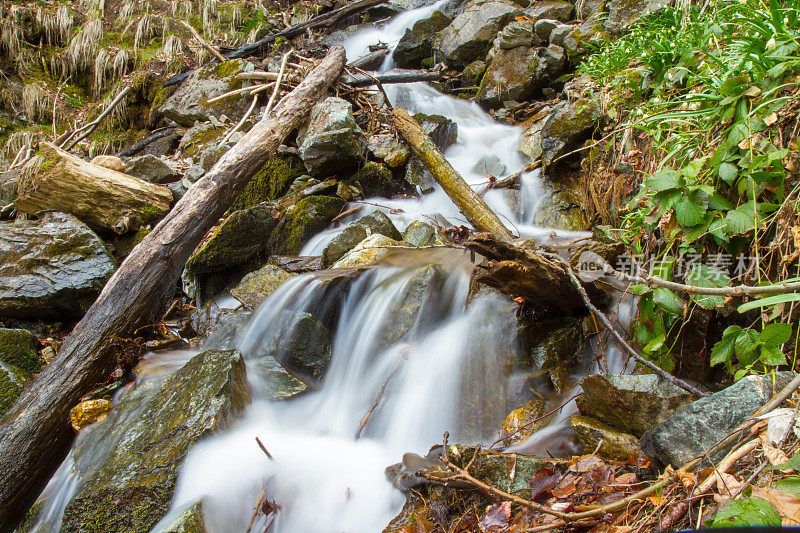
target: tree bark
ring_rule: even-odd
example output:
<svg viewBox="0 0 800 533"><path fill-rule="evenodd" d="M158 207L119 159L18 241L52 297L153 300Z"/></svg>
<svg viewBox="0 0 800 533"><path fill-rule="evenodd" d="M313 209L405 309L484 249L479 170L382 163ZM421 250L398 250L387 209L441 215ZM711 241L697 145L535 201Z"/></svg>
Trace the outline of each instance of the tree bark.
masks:
<svg viewBox="0 0 800 533"><path fill-rule="evenodd" d="M360 0L353 2L348 2L343 6L312 18L306 22L291 27L265 37L253 43L245 45L231 52L224 54L227 59L245 58L258 54L264 47L273 43L278 38L290 39L306 33L310 29L333 26L345 18L359 13L371 7L385 3L388 0ZM194 70L173 76L164 82L162 86L166 87L180 83L191 75Z"/></svg>
<svg viewBox="0 0 800 533"><path fill-rule="evenodd" d="M204 235L223 214L251 178L277 149L285 137L297 127L340 74L345 63L345 53L341 47L335 47L296 89L286 97L272 118L265 117L219 160L217 164L186 193L172 210L130 254L107 284L94 304L65 341L56 358L40 373L7 413L0 428L0 532L12 532L66 454L73 435L68 421L70 409L114 369L116 362L113 337L129 337L138 327L155 322L165 311L184 264Z"/></svg>
<svg viewBox="0 0 800 533"><path fill-rule="evenodd" d="M135 230L144 225L157 223L169 210L173 197L168 188L103 167L89 163L44 141L40 146L39 159L23 175L18 186L19 195L15 201L16 210L33 215L41 211L52 210L62 211L73 215L95 229L120 234Z"/></svg>
<svg viewBox="0 0 800 533"><path fill-rule="evenodd" d="M411 146L414 152L433 175L435 179L474 227L480 231L487 231L504 240L509 240L514 238L496 214L490 209L477 192L472 189L447 161L418 123L403 108L395 108L393 112L395 125L403 137Z"/></svg>
<svg viewBox="0 0 800 533"><path fill-rule="evenodd" d="M363 76L346 78L342 81L353 87L364 87L374 85L376 79L383 84L406 83L425 81L435 81L443 78L440 73L421 70L402 70L398 69L393 71L381 74L376 74L372 77Z"/></svg>

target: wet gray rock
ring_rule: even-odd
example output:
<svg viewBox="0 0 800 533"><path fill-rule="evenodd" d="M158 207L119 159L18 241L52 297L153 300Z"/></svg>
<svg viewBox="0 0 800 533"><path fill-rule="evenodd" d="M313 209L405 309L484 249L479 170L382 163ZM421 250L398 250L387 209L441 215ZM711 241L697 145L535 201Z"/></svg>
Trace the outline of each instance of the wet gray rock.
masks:
<svg viewBox="0 0 800 533"><path fill-rule="evenodd" d="M308 125L300 131L297 139L300 155L307 169L312 175L322 177L355 169L363 159L367 145L365 136L353 118L351 104L340 98L330 97L316 105L312 111Z"/></svg>
<svg viewBox="0 0 800 533"><path fill-rule="evenodd" d="M534 30L537 36L541 39L546 42L550 41L550 35L553 29L559 26L561 26L560 22L554 19L541 19L536 21L534 25Z"/></svg>
<svg viewBox="0 0 800 533"><path fill-rule="evenodd" d="M115 269L116 265L100 239L87 226L71 215L62 213L48 212L36 221L0 222L0 257L4 258L0 266L0 316L29 319L34 318L76 318L85 313Z"/></svg>
<svg viewBox="0 0 800 533"><path fill-rule="evenodd" d="M167 185L167 187L171 192L173 196L173 201L176 202L182 198L184 194L189 190L182 181L177 181Z"/></svg>
<svg viewBox="0 0 800 533"><path fill-rule="evenodd" d="M180 179L180 175L161 159L152 155L143 155L129 160L125 168L126 173L144 180L160 184L165 184L174 182Z"/></svg>
<svg viewBox="0 0 800 533"><path fill-rule="evenodd" d="M648 430L664 422L678 410L690 404L697 398L655 374L618 375L602 374L585 377L581 385L585 393L577 399L578 409L583 415L597 419L619 430L640 437Z"/></svg>
<svg viewBox="0 0 800 533"><path fill-rule="evenodd" d="M498 156L494 154L490 154L481 158L476 164L473 169L473 172L479 173L485 175L491 175L497 177L501 176L506 170L506 166Z"/></svg>
<svg viewBox="0 0 800 533"><path fill-rule="evenodd" d="M573 102L569 102L557 107L547 120L542 129L542 160L545 171L560 157L578 146L580 142L586 139L602 118L600 103L595 100L582 98Z"/></svg>
<svg viewBox="0 0 800 533"><path fill-rule="evenodd" d="M436 242L437 234L436 230L432 225L416 220L408 225L404 231L402 237L403 241L416 246L428 246L432 245Z"/></svg>
<svg viewBox="0 0 800 533"><path fill-rule="evenodd" d="M0 206L13 202L17 196L17 184L21 175L21 168L4 172L0 172Z"/></svg>
<svg viewBox="0 0 800 533"><path fill-rule="evenodd" d="M450 25L452 19L439 11L434 11L430 17L418 21L409 29L405 33L398 43L393 53L393 57L398 66L402 68L418 68L422 66L422 61L433 55L432 42L437 33Z"/></svg>
<svg viewBox="0 0 800 533"><path fill-rule="evenodd" d="M532 97L536 91L547 85L561 74L566 65L566 58L563 48L553 45L547 47L533 48L522 46L507 50L501 49L497 51L481 83L476 99L483 107L499 107L503 102L511 100L518 101L523 101Z"/></svg>
<svg viewBox="0 0 800 533"><path fill-rule="evenodd" d="M582 198L580 190L580 185L577 181L569 180L547 180L543 182L544 195L536 206L533 216L533 222L536 226L573 231L582 231L588 227L588 221L582 208Z"/></svg>
<svg viewBox="0 0 800 533"><path fill-rule="evenodd" d="M510 50L520 46L531 47L540 44L540 40L534 31L534 22L530 20L515 20L508 24L499 34L496 41L498 47L502 50Z"/></svg>
<svg viewBox="0 0 800 533"><path fill-rule="evenodd" d="M250 401L243 357L238 352L210 350L195 356L179 370L162 381L155 379L146 381L123 397L106 418L81 435L74 447L74 470L79 478L77 491L65 508L62 531L96 531L100 523L102 531L113 532L149 531L168 511L177 480L179 466L192 445L202 438L228 428Z"/></svg>
<svg viewBox="0 0 800 533"><path fill-rule="evenodd" d="M439 150L443 152L457 141L458 132L456 123L441 115L427 115L419 113L414 115L414 119L418 122L423 131L425 131ZM430 172L416 156L412 156L406 168L406 181L425 192L431 190L435 185L435 180Z"/></svg>
<svg viewBox="0 0 800 533"><path fill-rule="evenodd" d="M197 121L206 122L212 116L216 117L224 114L235 119L243 115L249 104L245 98L228 98L212 103L208 101L229 91L243 87L243 82L236 79L236 75L244 71L247 63L242 59L236 59L203 67L192 73L164 103L159 110L163 116L183 126L190 127Z"/></svg>
<svg viewBox="0 0 800 533"><path fill-rule="evenodd" d="M542 131L547 120L548 115L534 117L522 125L527 129L521 135L518 146L518 150L527 156L532 161L540 158L542 154Z"/></svg>
<svg viewBox="0 0 800 533"><path fill-rule="evenodd" d="M237 286L231 289L231 295L241 302L247 309L255 309L271 294L281 285L286 281L296 275L288 272L276 266L268 264L256 271L246 275Z"/></svg>
<svg viewBox="0 0 800 533"><path fill-rule="evenodd" d="M766 403L795 377L794 372L776 372L774 385L772 375L747 376L728 388L709 396L700 399L674 413L668 420L646 432L642 437L640 442L645 453L665 465L681 466L710 448L725 437L755 411ZM710 457L715 461L721 459L730 449L723 449Z"/></svg>
<svg viewBox="0 0 800 533"><path fill-rule="evenodd" d="M417 270L411 277L404 289L402 296L393 302L387 316L392 317L383 330L379 342L379 348L386 348L412 335L418 326L429 326L437 315L438 306L437 297L445 281L442 271L436 265L428 265Z"/></svg>
<svg viewBox="0 0 800 533"><path fill-rule="evenodd" d="M569 48L568 46L567 39L573 30L573 26L564 24L560 24L555 26L549 31L548 38L552 44L565 48L568 54L573 54L578 52L577 48Z"/></svg>
<svg viewBox="0 0 800 533"><path fill-rule="evenodd" d="M306 392L309 388L307 384L291 375L273 356L264 356L254 361L251 365L253 376L256 386L261 392L260 396L273 401L286 400L294 397Z"/></svg>
<svg viewBox="0 0 800 533"><path fill-rule="evenodd" d="M152 529L151 533L207 533L205 522L203 515L203 501L199 501L189 504L177 509L173 510L165 517Z"/></svg>
<svg viewBox="0 0 800 533"><path fill-rule="evenodd" d="M261 341L252 359L259 360L264 356L273 357L284 368L301 380L316 386L323 380L331 359L331 337L327 328L312 315L306 312L285 311L276 320L270 338L277 339L273 342Z"/></svg>
<svg viewBox="0 0 800 533"><path fill-rule="evenodd" d="M328 268L370 235L379 234L397 240L401 239L400 233L386 214L381 211L375 211L351 223L326 246L322 253L322 268Z"/></svg>
<svg viewBox="0 0 800 533"><path fill-rule="evenodd" d="M394 135L390 134L377 134L369 137L368 142L368 147L374 156L382 160L389 166L393 168L398 167L406 163L409 159L411 155L410 149Z"/></svg>
<svg viewBox="0 0 800 533"><path fill-rule="evenodd" d="M574 4L560 0L538 0L531 3L530 7L525 9L525 14L535 20L546 19L554 19L561 22L567 22L571 20L575 12Z"/></svg>
<svg viewBox="0 0 800 533"><path fill-rule="evenodd" d="M519 5L507 0L474 0L466 6L463 12L456 17L448 27L438 33L434 41L434 48L439 51L448 63L455 66L465 65L475 60L483 59L490 48L499 30L523 12Z"/></svg>
<svg viewBox="0 0 800 533"><path fill-rule="evenodd" d="M608 16L604 24L605 28L613 33L618 34L624 33L644 17L663 10L669 6L669 1L665 0L610 0L608 3Z"/></svg>
<svg viewBox="0 0 800 533"><path fill-rule="evenodd" d="M29 331L22 329L6 329L4 328L0 330L0 361L14 366L24 371L32 374L38 372L41 367L41 362L39 358L38 351L40 344L37 338Z"/></svg>

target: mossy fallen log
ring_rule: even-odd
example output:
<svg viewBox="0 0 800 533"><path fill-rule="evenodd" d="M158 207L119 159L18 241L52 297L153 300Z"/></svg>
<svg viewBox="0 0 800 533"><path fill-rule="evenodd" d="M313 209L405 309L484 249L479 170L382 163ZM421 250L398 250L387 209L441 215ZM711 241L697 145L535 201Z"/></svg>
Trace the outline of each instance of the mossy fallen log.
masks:
<svg viewBox="0 0 800 533"><path fill-rule="evenodd" d="M42 211L59 211L71 214L96 230L123 234L149 224L155 224L169 211L173 198L169 189L114 170L87 162L45 141L40 146L40 155L26 166L18 185L18 194L14 206L21 212L34 215Z"/></svg>
<svg viewBox="0 0 800 533"><path fill-rule="evenodd" d="M69 420L70 409L86 394L106 379L116 365L118 351L113 339L131 337L137 328L160 319L167 308L185 262L209 229L219 220L248 182L278 148L285 138L297 127L340 75L345 63L345 53L342 47L334 47L309 75L284 99L273 115L266 115L199 180L178 202L169 214L137 245L105 286L99 297L64 342L56 357L35 379L3 417L0 432L0 533L11 533L66 455L73 436Z"/></svg>

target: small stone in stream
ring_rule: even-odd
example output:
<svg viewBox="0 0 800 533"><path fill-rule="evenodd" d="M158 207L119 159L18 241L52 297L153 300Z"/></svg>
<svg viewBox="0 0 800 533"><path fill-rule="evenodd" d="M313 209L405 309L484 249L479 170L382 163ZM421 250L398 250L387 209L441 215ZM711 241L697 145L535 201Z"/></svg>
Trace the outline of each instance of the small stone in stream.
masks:
<svg viewBox="0 0 800 533"><path fill-rule="evenodd" d="M297 140L301 157L308 171L314 176L323 177L355 169L363 159L366 148L366 138L353 117L351 103L339 98L329 97L316 105L312 110L308 124L300 130Z"/></svg>
<svg viewBox="0 0 800 533"><path fill-rule="evenodd" d="M172 511L159 522L151 531L151 533L208 533L203 515L203 500L188 504Z"/></svg>
<svg viewBox="0 0 800 533"><path fill-rule="evenodd" d="M372 265L382 260L392 253L395 247L402 246L410 246L409 244L390 238L380 234L374 234L364 239L340 259L331 265L332 269L349 268Z"/></svg>
<svg viewBox="0 0 800 533"><path fill-rule="evenodd" d="M648 456L655 458L664 465L681 466L710 448L723 439L754 412L765 404L795 377L796 373L783 371L770 375L747 376L724 390L700 399L677 411L665 422L651 429L643 435L640 441L642 448ZM729 451L729 447L711 455L712 461L717 461Z"/></svg>
<svg viewBox="0 0 800 533"><path fill-rule="evenodd" d="M458 136L458 128L456 123L443 115L416 113L413 117L420 127L431 139L438 149L444 151L456 143Z"/></svg>
<svg viewBox="0 0 800 533"><path fill-rule="evenodd" d="M268 400L277 401L289 399L301 394L308 390L308 385L291 375L271 356L260 357L251 363L251 366L257 388L263 389L262 396Z"/></svg>
<svg viewBox="0 0 800 533"><path fill-rule="evenodd" d="M31 380L31 376L13 365L0 361L0 420Z"/></svg>
<svg viewBox="0 0 800 533"><path fill-rule="evenodd" d="M87 226L71 215L48 211L37 221L0 222L0 257L4 258L0 266L0 316L10 316L16 318L76 318L82 315L94 301L105 283L115 270L116 265L100 239Z"/></svg>
<svg viewBox="0 0 800 533"><path fill-rule="evenodd" d="M524 406L517 409L511 412L502 423L502 427L501 436L508 445L523 441L547 423L542 417L545 411L545 400L534 398Z"/></svg>
<svg viewBox="0 0 800 533"><path fill-rule="evenodd" d="M574 6L570 2L559 0L539 0L530 4L532 5L525 10L525 14L534 20L547 19L554 19L561 22L569 22L573 17L575 10Z"/></svg>
<svg viewBox="0 0 800 533"><path fill-rule="evenodd" d="M626 462L632 458L637 459L646 459L637 439L631 434L620 432L593 418L576 415L571 417L571 423L577 442L582 446L585 454L596 453L600 458Z"/></svg>
<svg viewBox="0 0 800 533"><path fill-rule="evenodd" d="M483 157L477 162L473 169L473 172L483 175L490 175L496 177L500 177L506 170L506 166L497 155L491 154Z"/></svg>
<svg viewBox="0 0 800 533"><path fill-rule="evenodd" d="M566 394L574 385L572 377L567 369L563 366L558 366L550 371L550 380L555 391L560 395Z"/></svg>
<svg viewBox="0 0 800 533"><path fill-rule="evenodd" d="M247 274L237 286L230 291L232 295L249 309L255 309L272 293L287 280L295 276L297 274L292 274L272 265L266 265L257 271Z"/></svg>
<svg viewBox="0 0 800 533"><path fill-rule="evenodd" d="M244 361L240 352L209 350L192 357L183 367L164 379L151 378L124 395L107 417L82 435L73 448L74 472L78 477L77 490L64 509L62 531L148 532L167 513L174 493L180 466L190 448L201 439L230 427L250 401Z"/></svg>
<svg viewBox="0 0 800 533"><path fill-rule="evenodd" d="M197 181L205 174L205 170L203 168L199 163L195 163L185 171L183 178L184 185L188 188Z"/></svg>
<svg viewBox="0 0 800 533"><path fill-rule="evenodd" d="M70 413L70 423L73 429L77 432L89 425L104 419L112 409L112 404L109 400L103 399L85 400L74 407L73 407Z"/></svg>
<svg viewBox="0 0 800 533"><path fill-rule="evenodd" d="M40 344L37 338L29 331L22 329L0 329L0 361L10 364L26 372L33 374L37 373L41 367L41 362L39 358L38 351Z"/></svg>
<svg viewBox="0 0 800 533"><path fill-rule="evenodd" d="M558 20L550 19L541 19L536 21L534 25L534 30L538 37L542 40L546 42L550 42L550 34L553 29L561 25Z"/></svg>
<svg viewBox="0 0 800 533"><path fill-rule="evenodd" d="M682 389L654 374L615 375L607 374L597 374L584 378L581 384L584 392L576 401L581 414L597 419L619 430L639 436L655 426L667 420L677 410L690 404L696 398Z"/></svg>
<svg viewBox="0 0 800 533"><path fill-rule="evenodd" d="M93 158L89 163L113 170L119 172L126 173L126 166L120 158L115 156L105 155L100 155Z"/></svg>
<svg viewBox="0 0 800 533"><path fill-rule="evenodd" d="M393 168L398 167L406 163L411 155L410 149L393 134L376 134L369 137L368 142L368 147L375 157L381 159L388 165Z"/></svg>
<svg viewBox="0 0 800 533"><path fill-rule="evenodd" d="M475 60L484 58L499 30L516 17L524 13L519 5L507 0L473 0L466 7L452 22L448 27L438 33L433 42L434 47L449 64L455 66L465 65Z"/></svg>
<svg viewBox="0 0 800 533"><path fill-rule="evenodd" d="M403 241L418 247L435 245L436 239L436 229L431 225L421 221L415 220L408 225L404 231L402 237Z"/></svg>
<svg viewBox="0 0 800 533"><path fill-rule="evenodd" d="M401 235L387 215L381 211L377 210L349 224L342 232L335 236L322 252L322 268L328 268L370 235L380 234L395 240L401 240Z"/></svg>
<svg viewBox="0 0 800 533"><path fill-rule="evenodd" d="M165 184L174 182L180 179L180 175L161 159L152 155L143 155L129 160L125 168L125 173L144 180L160 184Z"/></svg>

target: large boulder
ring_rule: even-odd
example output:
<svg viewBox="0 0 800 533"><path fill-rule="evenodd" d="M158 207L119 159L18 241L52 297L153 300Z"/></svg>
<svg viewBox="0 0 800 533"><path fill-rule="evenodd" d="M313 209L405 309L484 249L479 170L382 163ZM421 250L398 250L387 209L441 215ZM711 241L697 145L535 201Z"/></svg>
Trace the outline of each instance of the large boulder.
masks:
<svg viewBox="0 0 800 533"><path fill-rule="evenodd" d="M402 290L392 303L386 316L391 317L382 330L380 340L380 347L384 348L393 345L412 334L418 325L430 325L439 315L438 297L444 284L445 277L440 268L435 265L428 265L418 269L409 276Z"/></svg>
<svg viewBox="0 0 800 533"><path fill-rule="evenodd" d="M765 404L795 377L794 372L778 372L774 375L747 376L728 388L709 396L700 399L674 413L668 420L646 432L642 437L640 442L645 453L665 465L681 466L708 450L728 435L754 412ZM711 459L717 461L729 451L730 447L711 454Z"/></svg>
<svg viewBox="0 0 800 533"><path fill-rule="evenodd" d="M308 385L290 374L273 356L264 356L251 363L251 367L252 377L256 387L259 391L259 396L273 401L287 400L303 393L308 390Z"/></svg>
<svg viewBox="0 0 800 533"><path fill-rule="evenodd" d="M12 365L24 371L32 374L38 372L41 368L41 362L38 354L39 342L35 336L29 331L21 329L0 329L0 361Z"/></svg>
<svg viewBox="0 0 800 533"><path fill-rule="evenodd" d="M542 161L545 171L554 164L556 160L578 146L578 144L587 138L591 132L598 124L602 116L600 103L593 99L586 99L582 98L573 102L569 102L558 107L554 111L548 118L542 129Z"/></svg>
<svg viewBox="0 0 800 533"><path fill-rule="evenodd" d="M236 199L231 208L235 210L247 209L266 201L275 200L286 194L294 181L306 173L306 169L298 156L290 154L278 154L270 157L267 161L256 173Z"/></svg>
<svg viewBox="0 0 800 533"><path fill-rule="evenodd" d="M639 437L652 428L666 421L675 411L688 405L695 400L694 396L660 377L654 374L614 375L608 374L596 374L585 378L581 384L584 392L577 400L578 409L583 415L597 419L619 430Z"/></svg>
<svg viewBox="0 0 800 533"><path fill-rule="evenodd" d="M418 68L422 66L422 61L433 55L432 41L437 33L450 25L452 19L439 11L434 11L429 18L419 20L409 29L405 33L398 43L393 53L393 57L398 66L402 68Z"/></svg>
<svg viewBox="0 0 800 533"><path fill-rule="evenodd" d="M160 113L165 117L174 121L183 126L190 127L197 121L204 122L209 120L212 116L216 118L224 114L230 118L237 118L243 115L249 103L246 98L228 98L215 102L209 103L209 101L229 91L241 88L243 84L242 80L237 79L236 75L244 71L247 65L246 61L242 59L235 59L203 67L192 73L170 97L159 108Z"/></svg>
<svg viewBox="0 0 800 533"><path fill-rule="evenodd" d="M509 100L522 101L530 99L536 91L547 85L561 74L566 64L566 58L563 48L553 45L547 47L533 48L519 46L509 49L501 49L496 52L492 61L481 82L476 98L479 103L486 107L496 107Z"/></svg>
<svg viewBox="0 0 800 533"><path fill-rule="evenodd" d="M342 199L328 196L310 196L301 200L288 212L284 216L270 238L269 245L271 253L281 255L298 255L309 239L327 227L331 220L339 214L345 203Z"/></svg>
<svg viewBox="0 0 800 533"><path fill-rule="evenodd" d="M519 5L507 0L474 0L467 5L464 11L453 20L451 24L437 35L434 41L434 47L450 65L462 66L479 59L483 59L491 47L498 31L517 16L522 15L523 11Z"/></svg>
<svg viewBox="0 0 800 533"><path fill-rule="evenodd" d="M323 177L355 169L363 159L367 145L365 136L353 118L351 104L341 98L329 97L316 105L312 110L309 122L300 132L297 139L300 155L311 175Z"/></svg>
<svg viewBox="0 0 800 533"><path fill-rule="evenodd" d="M203 437L228 428L249 402L244 360L239 352L209 350L195 356L182 368L160 383L156 379L146 381L123 397L106 418L81 435L74 447L74 471L78 477L78 487L64 510L62 531L148 532L167 513L175 488L180 464L190 448Z"/></svg>
<svg viewBox="0 0 800 533"><path fill-rule="evenodd" d="M124 169L124 172L138 178L155 183L163 184L175 182L180 179L180 175L166 163L162 159L150 154L148 154L130 159Z"/></svg>
<svg viewBox="0 0 800 533"><path fill-rule="evenodd" d="M553 19L562 22L566 22L570 21L575 13L575 8L572 3L561 0L535 0L529 7L525 9L525 14L532 19L536 20L545 19Z"/></svg>
<svg viewBox="0 0 800 533"><path fill-rule="evenodd" d="M154 527L151 533L207 533L203 512L203 504L202 500L181 507L173 510Z"/></svg>
<svg viewBox="0 0 800 533"><path fill-rule="evenodd" d="M536 226L573 231L582 231L588 227L588 221L582 207L582 198L577 181L563 180L555 181L547 180L543 183L545 191L544 195L536 206L532 221Z"/></svg>
<svg viewBox="0 0 800 533"><path fill-rule="evenodd" d="M298 274L288 272L274 265L268 264L256 271L247 274L235 288L231 289L231 295L241 302L247 309L255 309L274 291L287 280Z"/></svg>
<svg viewBox="0 0 800 533"><path fill-rule="evenodd" d="M99 238L84 224L74 217L65 213L47 212L37 221L0 222L0 256L4 257L0 265L0 316L19 318L48 318L71 319L81 316L93 302L115 269L115 263Z"/></svg>
<svg viewBox="0 0 800 533"><path fill-rule="evenodd" d="M369 236L375 234L380 234L395 240L401 240L401 235L388 216L381 211L375 211L351 223L328 244L322 252L322 265L324 269L329 267L357 245Z"/></svg>
<svg viewBox="0 0 800 533"><path fill-rule="evenodd" d="M357 184L365 197L381 196L384 197L391 197L393 188L392 177L392 171L385 165L375 162L370 161L363 164L351 178L351 181Z"/></svg>

